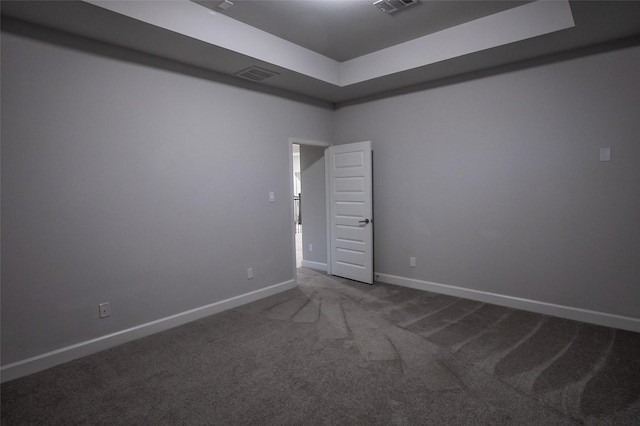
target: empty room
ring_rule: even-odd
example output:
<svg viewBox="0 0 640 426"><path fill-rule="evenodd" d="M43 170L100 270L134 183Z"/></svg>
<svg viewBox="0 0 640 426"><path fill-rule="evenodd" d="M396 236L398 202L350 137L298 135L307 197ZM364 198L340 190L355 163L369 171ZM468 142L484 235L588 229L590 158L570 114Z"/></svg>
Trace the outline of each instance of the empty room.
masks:
<svg viewBox="0 0 640 426"><path fill-rule="evenodd" d="M194 425L227 424L527 424L638 425L640 416L640 1L223 0L117 1L1 1L1 243L0 324L1 421L3 425L51 424Z"/></svg>

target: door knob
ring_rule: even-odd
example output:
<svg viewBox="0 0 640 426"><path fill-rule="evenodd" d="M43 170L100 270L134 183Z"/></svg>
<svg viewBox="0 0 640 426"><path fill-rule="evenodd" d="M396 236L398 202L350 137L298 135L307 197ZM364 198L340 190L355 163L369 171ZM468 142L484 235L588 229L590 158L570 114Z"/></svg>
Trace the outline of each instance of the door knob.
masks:
<svg viewBox="0 0 640 426"><path fill-rule="evenodd" d="M366 225L367 224L370 222L369 219L363 219L365 220L360 220L359 223L362 224Z"/></svg>

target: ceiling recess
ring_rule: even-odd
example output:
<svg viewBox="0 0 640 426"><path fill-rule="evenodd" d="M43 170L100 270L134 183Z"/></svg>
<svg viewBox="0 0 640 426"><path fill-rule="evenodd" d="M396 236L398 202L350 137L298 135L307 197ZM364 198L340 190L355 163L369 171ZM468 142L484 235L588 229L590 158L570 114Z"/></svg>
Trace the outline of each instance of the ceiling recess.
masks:
<svg viewBox="0 0 640 426"><path fill-rule="evenodd" d="M420 0L379 0L372 3L382 11L388 14L393 14L410 6L417 4Z"/></svg>
<svg viewBox="0 0 640 426"><path fill-rule="evenodd" d="M255 66L251 66L235 73L236 76L256 82L260 82L276 75L279 75L279 73L262 68Z"/></svg>

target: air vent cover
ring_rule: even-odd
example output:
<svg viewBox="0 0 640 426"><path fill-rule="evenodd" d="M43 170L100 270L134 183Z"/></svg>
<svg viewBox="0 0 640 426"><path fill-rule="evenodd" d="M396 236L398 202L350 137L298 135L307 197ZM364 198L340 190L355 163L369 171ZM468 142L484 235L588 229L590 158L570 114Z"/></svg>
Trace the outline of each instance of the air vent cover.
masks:
<svg viewBox="0 0 640 426"><path fill-rule="evenodd" d="M252 81L259 82L279 74L279 73L255 66L253 66L242 70L234 74L235 75Z"/></svg>
<svg viewBox="0 0 640 426"><path fill-rule="evenodd" d="M392 14L397 12L410 6L417 4L420 0L378 0L372 4L377 7L382 11L388 14Z"/></svg>

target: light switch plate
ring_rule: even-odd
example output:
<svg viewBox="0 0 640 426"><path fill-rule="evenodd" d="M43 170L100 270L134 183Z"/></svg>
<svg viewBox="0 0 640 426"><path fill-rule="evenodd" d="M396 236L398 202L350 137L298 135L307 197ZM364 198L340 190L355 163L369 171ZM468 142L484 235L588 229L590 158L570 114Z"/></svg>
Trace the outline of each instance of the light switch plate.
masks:
<svg viewBox="0 0 640 426"><path fill-rule="evenodd" d="M611 148L609 147L605 147L600 149L600 161L602 162L606 162L611 161Z"/></svg>
<svg viewBox="0 0 640 426"><path fill-rule="evenodd" d="M274 202L275 200L275 196L274 192L269 192L269 202Z"/></svg>

